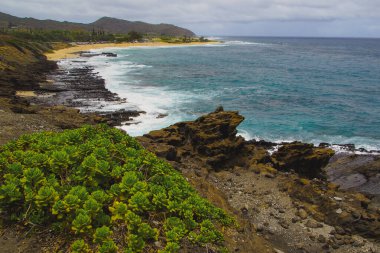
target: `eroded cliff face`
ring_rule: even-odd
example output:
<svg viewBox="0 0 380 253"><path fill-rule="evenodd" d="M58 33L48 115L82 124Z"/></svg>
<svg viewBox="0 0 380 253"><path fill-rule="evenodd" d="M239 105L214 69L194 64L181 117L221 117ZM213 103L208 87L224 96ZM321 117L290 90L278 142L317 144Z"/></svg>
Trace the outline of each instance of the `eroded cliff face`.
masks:
<svg viewBox="0 0 380 253"><path fill-rule="evenodd" d="M24 41L7 35L0 35L0 97L13 98L16 92L20 90L33 90L39 87L39 83L45 81L46 74L57 67L56 63L47 60L43 53L48 50L52 50L50 43L41 43Z"/></svg>
<svg viewBox="0 0 380 253"><path fill-rule="evenodd" d="M231 251L250 252L264 252L256 249L260 244L262 250L274 247L285 252L322 252L328 250L335 252L364 252L363 250L379 250L379 245L362 238L378 240L380 235L379 210L375 205L371 205L371 197L355 192L339 190L337 185L328 182L323 169L335 153L330 149L297 142L283 145L272 156L266 150L274 144L265 142L247 141L237 135L236 127L245 119L237 112L224 111L220 108L214 112L189 122L181 122L160 130L153 131L137 139L145 147L168 161L185 175L198 191L217 205L228 210L238 218L241 228L237 233L232 231L226 232L228 247Z"/></svg>

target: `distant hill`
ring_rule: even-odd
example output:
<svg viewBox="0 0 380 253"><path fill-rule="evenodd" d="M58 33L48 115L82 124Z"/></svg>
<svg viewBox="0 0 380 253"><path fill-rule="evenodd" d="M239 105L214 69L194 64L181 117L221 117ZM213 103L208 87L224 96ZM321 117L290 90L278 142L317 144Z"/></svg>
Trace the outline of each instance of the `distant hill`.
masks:
<svg viewBox="0 0 380 253"><path fill-rule="evenodd" d="M108 32L115 33L127 33L131 31L136 31L142 33L162 34L176 36L181 35L192 36L196 36L192 31L176 26L169 24L151 24L143 22L137 21L135 22L119 19L107 17L103 17L92 23L88 24L89 26L97 28L101 28Z"/></svg>
<svg viewBox="0 0 380 253"><path fill-rule="evenodd" d="M93 29L102 30L112 33L118 33L125 34L131 31L135 31L139 33L148 34L179 36L195 36L195 34L190 30L169 24L153 24L137 21L130 21L107 17L103 17L92 23L88 24L69 22L65 21L63 22L52 20L42 20L31 18L21 18L0 12L0 27L22 27L35 29L54 30L79 30L92 31Z"/></svg>

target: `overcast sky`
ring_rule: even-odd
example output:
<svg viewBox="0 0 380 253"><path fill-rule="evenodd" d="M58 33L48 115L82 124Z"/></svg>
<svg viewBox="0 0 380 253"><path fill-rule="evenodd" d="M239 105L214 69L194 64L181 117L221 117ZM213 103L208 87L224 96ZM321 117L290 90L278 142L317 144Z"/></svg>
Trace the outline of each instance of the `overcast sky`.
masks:
<svg viewBox="0 0 380 253"><path fill-rule="evenodd" d="M190 29L199 35L245 35L268 36L312 36L335 37L380 37L380 0L167 0L163 1L153 0L0 0L0 11L22 17L33 17L41 19L48 19L63 20L87 23L92 22L101 17L107 16L136 21L144 21L154 23L170 23L185 27Z"/></svg>

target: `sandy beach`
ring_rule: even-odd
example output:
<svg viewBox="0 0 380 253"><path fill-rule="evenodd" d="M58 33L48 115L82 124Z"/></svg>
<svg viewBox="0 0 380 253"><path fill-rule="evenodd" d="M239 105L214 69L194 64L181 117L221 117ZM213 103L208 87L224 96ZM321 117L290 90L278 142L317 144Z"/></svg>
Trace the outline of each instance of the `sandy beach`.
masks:
<svg viewBox="0 0 380 253"><path fill-rule="evenodd" d="M67 48L57 50L51 53L46 53L48 60L58 60L68 58L74 58L79 57L78 52L83 51L87 51L93 49L107 48L142 47L150 47L177 46L201 45L220 43L215 41L210 42L202 42L180 43L154 42L129 43L105 43L77 45Z"/></svg>

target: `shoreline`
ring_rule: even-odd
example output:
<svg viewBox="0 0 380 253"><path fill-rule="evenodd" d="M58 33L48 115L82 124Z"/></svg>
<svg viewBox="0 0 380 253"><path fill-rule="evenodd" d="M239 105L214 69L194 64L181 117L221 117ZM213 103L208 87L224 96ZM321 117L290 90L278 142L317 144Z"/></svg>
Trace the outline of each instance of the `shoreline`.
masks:
<svg viewBox="0 0 380 253"><path fill-rule="evenodd" d="M80 58L81 56L80 52L82 52L94 49L105 49L115 48L142 47L146 47L187 46L192 46L212 44L216 44L221 42L215 41L209 42L203 42L181 43L152 42L144 43L102 43L92 44L78 45L68 48L57 50L53 53L45 54L48 58L59 60ZM356 144L350 143L337 143L333 141L329 142L322 142L316 143L308 142L304 140L284 141L280 141L264 139L251 139L243 136L247 141L264 142L272 143L273 151L269 150L269 152L272 152L280 147L285 144L291 143L297 141L304 143L311 143L316 147L321 146L333 149L336 153L340 153L362 155L371 155L380 156L380 150L374 149L368 149L361 147L357 147ZM126 125L142 124L142 121L129 121ZM103 76L98 74L98 78L103 79L106 81ZM21 94L29 98L32 95L26 94ZM96 108L93 110L89 109L88 111L97 112ZM144 115L148 112L144 110ZM113 93L118 94L114 90ZM107 90L109 88L103 87ZM127 100L129 98L123 98ZM65 55L64 59L62 57ZM146 134L147 132L142 133Z"/></svg>
<svg viewBox="0 0 380 253"><path fill-rule="evenodd" d="M146 42L130 43L132 42L124 43L98 43L90 44L76 45L66 48L60 49L50 53L44 53L48 60L53 61L58 61L64 59L70 59L80 57L79 52L91 50L95 49L112 48L118 48L141 47L154 47L177 46L193 46L202 45L217 44L221 42L215 41L210 41L208 42L202 42L180 43L156 42Z"/></svg>

